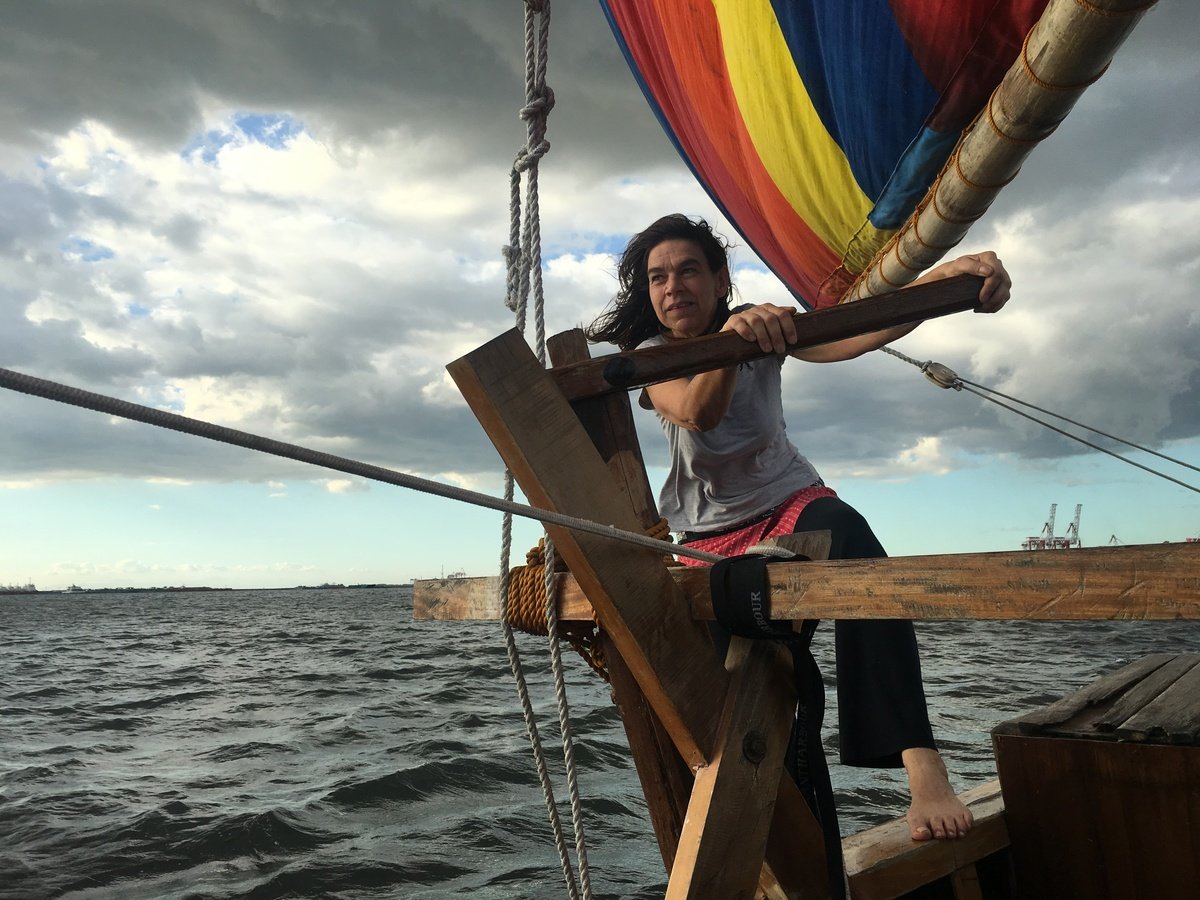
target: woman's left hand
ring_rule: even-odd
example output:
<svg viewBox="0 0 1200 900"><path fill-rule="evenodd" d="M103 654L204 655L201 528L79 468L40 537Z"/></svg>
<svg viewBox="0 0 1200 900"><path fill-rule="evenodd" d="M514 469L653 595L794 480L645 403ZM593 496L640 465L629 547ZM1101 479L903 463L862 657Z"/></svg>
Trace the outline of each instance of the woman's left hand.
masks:
<svg viewBox="0 0 1200 900"><path fill-rule="evenodd" d="M919 280L929 280L963 274L971 274L983 276L984 282L979 295L979 308L975 311L985 313L996 313L1010 300L1011 279L1000 259L991 250L979 253L966 255L937 267L929 272L927 277Z"/></svg>

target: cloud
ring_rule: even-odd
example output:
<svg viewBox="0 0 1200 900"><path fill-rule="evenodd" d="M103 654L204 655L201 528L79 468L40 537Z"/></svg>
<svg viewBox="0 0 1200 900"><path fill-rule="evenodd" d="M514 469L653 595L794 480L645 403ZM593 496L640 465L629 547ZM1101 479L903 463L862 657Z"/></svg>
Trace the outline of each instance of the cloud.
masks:
<svg viewBox="0 0 1200 900"><path fill-rule="evenodd" d="M91 5L51 1L13 6L0 40L0 259L0 366L428 477L494 484L499 458L444 371L445 364L511 327L501 252L509 231L509 167L523 140L520 16L497 4L283 2L167 4L138 0ZM1200 29L1194 4L1152 9L1111 68L999 199L963 250L995 246L1015 276L1014 300L1001 316L958 316L927 324L899 345L906 354L942 361L967 378L1123 436L1155 445L1200 433L1195 308L1189 294L1200 264L1194 236L1200 223L1200 122L1177 111L1200 79L1190 40ZM615 256L629 233L670 208L708 217L733 237L728 224L682 166L648 110L594 3L556 6L550 80L557 97L540 181L548 332L589 323L613 294ZM788 365L786 413L795 440L823 471L894 472L947 471L989 451L1037 462L1079 452L1079 447L966 393L937 391L902 361L877 354L837 366ZM304 478L358 485L288 462L0 391L0 478L7 484L109 476L285 483ZM734 254L743 299L788 303L787 293L744 246ZM641 417L648 455L662 450L654 420Z"/></svg>

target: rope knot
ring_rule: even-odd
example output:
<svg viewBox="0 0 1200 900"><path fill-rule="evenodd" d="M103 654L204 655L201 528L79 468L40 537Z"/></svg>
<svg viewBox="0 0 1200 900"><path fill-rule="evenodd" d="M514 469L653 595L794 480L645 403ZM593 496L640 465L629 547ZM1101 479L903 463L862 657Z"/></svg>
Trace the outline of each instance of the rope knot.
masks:
<svg viewBox="0 0 1200 900"><path fill-rule="evenodd" d="M547 140L543 139L529 147L523 148L517 153L513 165L513 173L521 173L533 169L540 160L550 150L550 144Z"/></svg>
<svg viewBox="0 0 1200 900"><path fill-rule="evenodd" d="M522 120L529 121L547 117L555 104L554 91L547 85L543 84L538 88L533 88L533 94L527 101L526 105L520 109L519 115Z"/></svg>

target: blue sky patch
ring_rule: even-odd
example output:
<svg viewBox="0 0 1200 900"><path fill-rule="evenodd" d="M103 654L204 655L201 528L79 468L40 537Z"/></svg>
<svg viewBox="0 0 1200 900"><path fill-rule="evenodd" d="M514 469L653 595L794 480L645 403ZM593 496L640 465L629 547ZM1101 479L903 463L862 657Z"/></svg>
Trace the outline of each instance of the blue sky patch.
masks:
<svg viewBox="0 0 1200 900"><path fill-rule="evenodd" d="M228 132L212 130L192 139L182 150L180 156L186 159L198 153L202 161L209 164L214 164L221 149L235 140L235 136Z"/></svg>
<svg viewBox="0 0 1200 900"><path fill-rule="evenodd" d="M60 243L60 249L64 255L78 256L83 262L95 262L113 258L115 254L112 249L98 245L84 238L73 236Z"/></svg>
<svg viewBox="0 0 1200 900"><path fill-rule="evenodd" d="M144 318L149 316L152 310L148 307L137 303L131 303L127 305L127 310L131 317L136 318Z"/></svg>
<svg viewBox="0 0 1200 900"><path fill-rule="evenodd" d="M275 149L285 149L289 142L305 130L302 122L285 113L252 113L243 112L232 115L232 126L208 131L195 137L185 145L180 154L184 159L198 154L203 162L214 165L220 152L226 146L244 139Z"/></svg>
<svg viewBox="0 0 1200 900"><path fill-rule="evenodd" d="M283 149L295 137L303 132L304 128L301 122L286 114L272 114L240 113L233 117L234 123L241 132L254 141L275 149Z"/></svg>

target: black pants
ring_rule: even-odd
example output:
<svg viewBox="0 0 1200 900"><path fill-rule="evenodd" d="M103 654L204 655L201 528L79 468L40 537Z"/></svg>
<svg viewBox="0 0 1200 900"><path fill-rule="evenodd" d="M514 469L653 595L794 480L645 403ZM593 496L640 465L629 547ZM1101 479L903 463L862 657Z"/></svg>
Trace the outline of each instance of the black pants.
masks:
<svg viewBox="0 0 1200 900"><path fill-rule="evenodd" d="M901 766L900 752L909 747L936 748L928 718L915 633L910 620L847 620L834 622L841 763L852 766L891 767ZM821 497L807 505L796 522L795 532L829 530L833 536L829 559L881 558L887 555L863 516L838 497Z"/></svg>
<svg viewBox="0 0 1200 900"><path fill-rule="evenodd" d="M843 765L883 767L900 767L902 750L912 747L936 747L928 717L913 623L905 620L850 620L834 622L840 756ZM785 763L821 826L825 838L827 867L832 898L844 898L844 876L840 834L821 734L825 700L823 680L809 645L817 622L809 622L791 645L798 702L796 720L790 739ZM848 504L836 497L821 497L807 505L796 522L795 532L829 530L832 536L829 559L881 558L887 555L865 518ZM724 658L730 634L713 622L713 637L718 653Z"/></svg>

